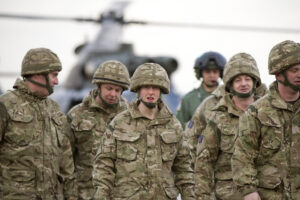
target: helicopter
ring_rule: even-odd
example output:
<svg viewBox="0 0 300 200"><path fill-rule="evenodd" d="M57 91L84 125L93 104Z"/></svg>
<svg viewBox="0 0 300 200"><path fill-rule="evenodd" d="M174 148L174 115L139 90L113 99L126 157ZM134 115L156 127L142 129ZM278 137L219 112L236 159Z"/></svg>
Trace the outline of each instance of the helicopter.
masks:
<svg viewBox="0 0 300 200"><path fill-rule="evenodd" d="M55 92L51 96L54 100L58 102L63 112L66 113L71 108L81 102L82 100L95 86L91 83L93 75L99 65L108 60L118 60L127 66L130 76L134 73L136 67L143 63L150 62L158 63L165 68L169 76L177 69L178 65L176 58L169 56L140 56L135 54L133 44L125 43L120 42L120 36L124 25L143 23L136 21L124 21L124 10L129 3L126 1L117 1L112 3L106 11L103 11L98 19L84 18L72 18L48 16L36 16L9 14L0 14L0 18L8 18L34 20L57 20L87 22L93 22L101 25L101 28L96 37L93 41L84 43L76 47L74 51L78 58L78 62L72 68L64 83L55 88ZM164 100L172 111L175 112L180 96L174 92L172 85L169 94L164 96ZM128 91L124 91L123 96L130 102L135 98L135 94Z"/></svg>
<svg viewBox="0 0 300 200"><path fill-rule="evenodd" d="M95 23L100 25L100 29L93 41L80 45L74 50L78 57L77 62L72 68L65 82L56 88L54 93L51 97L55 99L60 105L62 110L65 112L74 105L80 102L85 95L95 86L91 84L92 76L98 65L107 60L114 59L121 61L127 66L131 75L139 64L146 62L155 62L161 64L167 71L171 80L171 90L170 94L163 97L169 107L175 113L180 97L174 90L172 82L173 73L178 69L178 62L176 58L169 56L139 56L135 54L134 44L121 42L120 38L123 27L133 24L143 26L147 25L177 27L213 29L244 31L273 32L285 32L297 34L300 32L297 28L292 29L286 28L258 27L240 26L197 23L173 23L156 21L125 20L124 12L129 3L125 1L121 2L116 1L111 3L107 9L102 12L99 18L58 17L56 16L21 15L0 13L0 18L7 18L35 20L62 21L75 21L85 23ZM122 94L131 101L135 96L129 92Z"/></svg>

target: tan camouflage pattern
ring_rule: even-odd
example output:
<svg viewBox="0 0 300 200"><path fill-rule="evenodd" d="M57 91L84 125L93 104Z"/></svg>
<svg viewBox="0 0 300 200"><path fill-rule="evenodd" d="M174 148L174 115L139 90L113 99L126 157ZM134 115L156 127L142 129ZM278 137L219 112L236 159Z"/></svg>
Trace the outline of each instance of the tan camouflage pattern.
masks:
<svg viewBox="0 0 300 200"><path fill-rule="evenodd" d="M93 76L92 84L93 83L94 84L107 83L117 85L121 87L125 90L129 89L130 81L129 74L128 70L125 65L120 62L114 60L110 60L101 64L97 69Z"/></svg>
<svg viewBox="0 0 300 200"><path fill-rule="evenodd" d="M273 47L270 52L269 57L268 64L269 74L275 74L281 72L290 67L293 65L298 64L300 63L300 44L290 40L286 40L286 41L281 42Z"/></svg>
<svg viewBox="0 0 300 200"><path fill-rule="evenodd" d="M124 199L139 200L141 199L146 200L154 199L161 200L175 200L180 192L182 200L190 200L194 199L194 190L193 171L190 166L191 158L189 148L183 140L181 124L172 114L163 102L159 103L159 111L156 118L151 120L142 116L137 106L139 102L135 101L130 104L128 109L115 117L108 127L101 141L95 160L93 175L93 181L94 185L97 189L94 199L97 200L101 199L120 200Z"/></svg>
<svg viewBox="0 0 300 200"><path fill-rule="evenodd" d="M196 152L198 141L199 138L205 128L207 124L207 122L211 115L212 111L212 109L216 106L218 102L225 93L225 90L224 85L220 85L216 90L201 103L198 107L189 123L187 123L184 133L184 138L187 142L191 151L192 159L192 167L194 170L194 165L196 156Z"/></svg>
<svg viewBox="0 0 300 200"><path fill-rule="evenodd" d="M21 80L17 80L14 86L15 90L6 93L0 96L0 103L5 106L6 110L1 109L1 124L7 124L0 126L1 137L0 148L0 199L20 199L24 200L41 199L45 200L70 199L77 199L77 189L74 174L74 163L70 143L67 136L70 130L66 118L62 112L60 112L58 104L49 98L43 98L35 96L30 92L25 82Z"/></svg>
<svg viewBox="0 0 300 200"><path fill-rule="evenodd" d="M30 49L26 54L23 59L22 64L21 74L22 76L34 74L48 73L52 71L61 71L62 67L62 65L57 55L49 49L45 48L37 48L33 49Z"/></svg>
<svg viewBox="0 0 300 200"><path fill-rule="evenodd" d="M300 117L300 99L293 104L287 103L279 96L276 81L270 87L269 93L250 106L240 120L239 125L239 134L235 145L235 149L232 160L233 179L238 189L244 196L257 190L262 200L276 200L274 199L296 200L300 199Z"/></svg>
<svg viewBox="0 0 300 200"><path fill-rule="evenodd" d="M119 113L127 109L127 103L125 99L121 96L118 106L109 108L103 107L96 102L97 90L95 89L78 105L71 109L68 114L68 120L70 121L74 139L74 144L73 144L75 151L74 153L75 167L76 178L77 176L79 199L89 200L93 198L95 191L92 182L93 160L97 152L100 142L100 140L104 133L107 126L114 117Z"/></svg>
<svg viewBox="0 0 300 200"><path fill-rule="evenodd" d="M163 67L158 64L154 63L145 63L141 65L135 70L135 71L131 79L130 91L135 92L142 86L149 85L156 86L160 88L161 88L163 94L168 94L170 90L170 81L168 77L168 75L166 71Z"/></svg>
<svg viewBox="0 0 300 200"><path fill-rule="evenodd" d="M226 93L220 100L211 113L211 116L207 123L206 127L198 143L195 164L195 192L197 199L209 199L211 194L214 193L217 199L224 199L233 200L242 198L234 190L232 178L231 165L230 161L234 148L234 143L238 133L238 124L239 118L242 114L244 112L236 107L231 98L229 93Z"/></svg>
<svg viewBox="0 0 300 200"><path fill-rule="evenodd" d="M254 59L250 54L242 53L240 53L235 55L226 63L223 75L223 81L226 88L230 88L231 82L237 75L244 74L248 75L255 79L257 81L257 85L255 86L259 86L261 83L260 74L258 68Z"/></svg>

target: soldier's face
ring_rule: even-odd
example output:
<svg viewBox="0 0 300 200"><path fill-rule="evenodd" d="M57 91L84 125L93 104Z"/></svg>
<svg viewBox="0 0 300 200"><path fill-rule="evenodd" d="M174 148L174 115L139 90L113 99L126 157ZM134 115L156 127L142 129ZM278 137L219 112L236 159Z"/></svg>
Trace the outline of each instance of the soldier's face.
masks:
<svg viewBox="0 0 300 200"><path fill-rule="evenodd" d="M220 76L220 70L216 69L204 69L203 71L202 69L202 73L203 83L208 87L216 87L218 84L218 80Z"/></svg>
<svg viewBox="0 0 300 200"><path fill-rule="evenodd" d="M58 78L59 71L53 71L48 74L50 87L52 88L59 83ZM46 86L47 82L45 76L40 74L36 74L31 76L31 79L41 84ZM49 91L46 88L38 86L35 85L32 89L33 92L37 92L39 94L43 96L47 96L49 95Z"/></svg>
<svg viewBox="0 0 300 200"><path fill-rule="evenodd" d="M252 90L253 86L253 80L250 76L246 75L239 75L235 77L232 82L232 86L235 91L241 93L248 93Z"/></svg>
<svg viewBox="0 0 300 200"><path fill-rule="evenodd" d="M156 103L160 97L160 92L161 92L159 87L155 86L144 86L140 88L139 93L141 99L145 102L152 103Z"/></svg>
<svg viewBox="0 0 300 200"><path fill-rule="evenodd" d="M122 87L115 85L111 84L107 84L103 83L102 85L101 83L101 96L104 101L109 104L114 104L118 103L120 97L122 93Z"/></svg>
<svg viewBox="0 0 300 200"><path fill-rule="evenodd" d="M300 64L296 64L298 65L295 65L291 67L286 70L286 76L289 82L294 85L300 86Z"/></svg>

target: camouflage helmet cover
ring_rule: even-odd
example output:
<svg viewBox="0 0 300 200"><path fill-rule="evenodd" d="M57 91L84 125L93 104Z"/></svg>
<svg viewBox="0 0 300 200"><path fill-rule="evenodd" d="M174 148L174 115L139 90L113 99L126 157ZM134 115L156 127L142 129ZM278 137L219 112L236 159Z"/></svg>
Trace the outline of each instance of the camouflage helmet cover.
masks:
<svg viewBox="0 0 300 200"><path fill-rule="evenodd" d="M109 60L101 64L97 69L93 76L92 84L107 83L117 85L121 87L126 90L129 88L130 82L129 74L128 70L125 65L118 61L113 60Z"/></svg>
<svg viewBox="0 0 300 200"><path fill-rule="evenodd" d="M135 71L131 79L131 86L130 91L135 92L141 87L147 85L156 86L160 88L164 94L168 94L170 90L170 81L167 74L166 70L163 67L156 63L145 63L141 65L135 70Z"/></svg>
<svg viewBox="0 0 300 200"><path fill-rule="evenodd" d="M293 65L298 64L300 63L300 44L290 40L286 40L274 46L271 50L269 56L268 64L269 74L275 74L285 70Z"/></svg>
<svg viewBox="0 0 300 200"><path fill-rule="evenodd" d="M22 67L21 74L22 76L34 74L39 74L48 73L54 71L61 71L62 67L62 65L57 55L49 49L45 48L35 48L29 50L24 57L22 63Z"/></svg>
<svg viewBox="0 0 300 200"><path fill-rule="evenodd" d="M237 76L243 74L249 75L250 76L255 79L257 83L256 87L257 87L262 84L261 83L260 74L255 60L250 54L244 53L238 53L230 58L230 59L226 64L225 66L223 80L226 87L227 88L229 88L232 80Z"/></svg>

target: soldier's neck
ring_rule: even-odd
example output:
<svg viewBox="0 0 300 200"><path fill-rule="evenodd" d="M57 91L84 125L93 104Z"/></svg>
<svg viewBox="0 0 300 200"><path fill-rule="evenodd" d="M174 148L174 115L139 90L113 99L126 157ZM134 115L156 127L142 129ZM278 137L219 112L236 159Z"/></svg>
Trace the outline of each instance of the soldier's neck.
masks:
<svg viewBox="0 0 300 200"><path fill-rule="evenodd" d="M300 92L298 91L293 90L293 89L288 86L284 86L283 84L279 83L278 84L278 91L281 97L284 101L288 102L297 101L295 100L299 99Z"/></svg>
<svg viewBox="0 0 300 200"><path fill-rule="evenodd" d="M219 85L213 86L210 87L203 83L204 90L209 93L212 93L218 86Z"/></svg>
<svg viewBox="0 0 300 200"><path fill-rule="evenodd" d="M234 103L236 106L237 107L242 110L245 111L249 105L253 103L254 102L254 98L253 95L247 98L240 98L236 96L233 96L232 99Z"/></svg>
<svg viewBox="0 0 300 200"><path fill-rule="evenodd" d="M156 105L156 107L151 109L146 106L142 103L139 103L138 108L140 112L143 116L152 120L156 118L158 112L158 108Z"/></svg>

